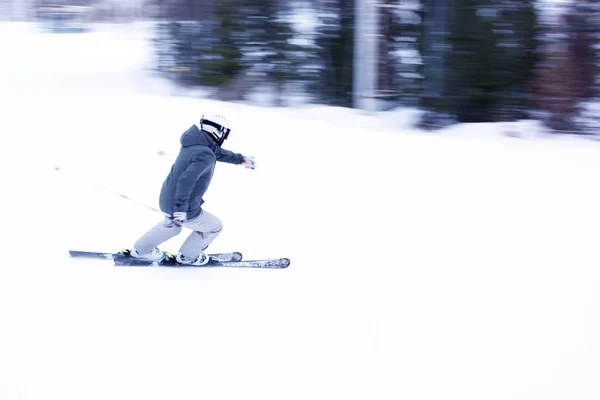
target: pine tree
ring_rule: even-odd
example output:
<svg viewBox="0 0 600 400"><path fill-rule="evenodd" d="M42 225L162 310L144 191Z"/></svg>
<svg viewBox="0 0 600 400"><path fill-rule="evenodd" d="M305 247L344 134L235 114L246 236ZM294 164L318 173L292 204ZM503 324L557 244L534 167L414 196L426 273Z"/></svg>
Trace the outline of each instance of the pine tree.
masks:
<svg viewBox="0 0 600 400"><path fill-rule="evenodd" d="M415 106L419 105L419 98L422 92L423 64L423 13L424 9L421 0L389 0L390 6L381 10L383 18L387 19L390 29L386 32L388 57L391 66L386 73L391 75L388 80L392 94L397 94L396 98L400 104ZM383 84L379 87L385 90Z"/></svg>
<svg viewBox="0 0 600 400"><path fill-rule="evenodd" d="M153 41L157 63L158 72L184 85L198 85L199 61L211 46L210 28L213 4L213 0L171 0L167 2L160 0L152 0L148 3L156 9L156 16L159 20L155 25L155 33Z"/></svg>
<svg viewBox="0 0 600 400"><path fill-rule="evenodd" d="M295 33L289 18L291 11L288 4L280 0L247 0L243 6L245 36L244 47L246 54L244 65L262 75L270 82L275 82L278 94L277 99L278 104L283 104L283 89L286 83L299 79L296 69L299 65L300 58L296 55L303 50L291 43Z"/></svg>
<svg viewBox="0 0 600 400"><path fill-rule="evenodd" d="M202 56L202 58L199 63L198 83L211 86L222 86L227 84L237 77L244 70L243 61L243 40L245 36L243 21L243 17L240 13L242 3L238 0L216 0L214 7L212 26L210 36L203 39L210 41L211 45Z"/></svg>
<svg viewBox="0 0 600 400"><path fill-rule="evenodd" d="M533 105L531 100L536 68L540 58L538 50L539 46L539 23L533 0L502 0L496 2L497 18L494 19L493 26L494 32L498 40L498 47L496 63L496 69L500 74L500 89L497 93L497 97L491 110L491 120L510 120L526 118Z"/></svg>
<svg viewBox="0 0 600 400"><path fill-rule="evenodd" d="M450 21L457 18L459 11L455 9L456 4L451 4L451 0L423 0L423 9L422 13L423 21L422 27L423 37L421 44L420 51L423 61L422 72L423 76L420 97L420 108L426 111L423 115L420 124L421 128L434 128L454 122L455 118L448 106L447 93L454 75L461 71L449 71L449 62L448 57L450 53L454 53L457 49L450 49L450 38L451 30Z"/></svg>
<svg viewBox="0 0 600 400"><path fill-rule="evenodd" d="M566 8L565 14L561 16L559 24L550 24L545 31L543 62L538 66L536 83L538 104L540 109L549 113L545 118L546 125L555 131L582 132L599 125L595 113L587 113L584 106L586 101L591 100L598 95L598 67L600 59L598 51L595 47L600 39L600 29L598 25L600 16L600 3L588 0L582 0L572 4Z"/></svg>
<svg viewBox="0 0 600 400"><path fill-rule="evenodd" d="M530 104L528 100L536 62L536 30L537 20L534 8L534 2L530 0L456 0L456 7L452 20L450 42L452 48L448 55L448 78L446 82L446 100L441 107L462 122L479 122L501 120L511 120L524 117Z"/></svg>
<svg viewBox="0 0 600 400"><path fill-rule="evenodd" d="M322 24L319 28L316 43L318 48L317 52L320 62L318 74L311 88L321 101L330 104L349 107L352 105L353 71L354 43L354 2L350 0L325 0L318 5Z"/></svg>

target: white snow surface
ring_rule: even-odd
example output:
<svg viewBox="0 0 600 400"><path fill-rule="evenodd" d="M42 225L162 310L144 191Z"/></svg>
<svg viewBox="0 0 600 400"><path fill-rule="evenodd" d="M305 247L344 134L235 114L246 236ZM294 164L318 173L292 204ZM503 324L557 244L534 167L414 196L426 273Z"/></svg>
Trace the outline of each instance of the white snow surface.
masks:
<svg viewBox="0 0 600 400"><path fill-rule="evenodd" d="M600 187L600 143L569 137L550 138L531 133L534 125L521 124L522 138L504 136L501 124L464 125L435 134L410 129L411 109L370 115L334 107L267 108L169 94L169 85L150 77L148 44L143 25L99 26L90 33L71 35L44 34L27 24L0 26L0 168L2 172L1 237L6 249L0 267L0 400L308 399L507 400L596 400L600 398ZM227 112L235 126L226 148L257 157L258 169L219 164L204 206L223 220L225 228L210 251L243 251L245 258L290 257L292 266L284 270L117 268L107 261L69 259L67 249L111 251L127 246L162 217L157 213L77 179L68 172L154 207L182 133L206 111ZM184 235L164 244L164 250L176 251Z"/></svg>

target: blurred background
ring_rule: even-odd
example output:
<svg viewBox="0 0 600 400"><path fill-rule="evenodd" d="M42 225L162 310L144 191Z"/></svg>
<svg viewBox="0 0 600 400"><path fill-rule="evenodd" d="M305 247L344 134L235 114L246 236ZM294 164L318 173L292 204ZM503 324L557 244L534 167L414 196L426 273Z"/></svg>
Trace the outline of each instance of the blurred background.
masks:
<svg viewBox="0 0 600 400"><path fill-rule="evenodd" d="M181 88L202 89L203 95L226 101L259 101L274 106L289 106L306 103L350 107L368 111L383 111L401 107L419 109L418 128L437 129L458 123L536 120L551 132L594 135L598 132L598 69L600 53L600 2L593 0L562 1L556 0L162 0L0 0L0 14L3 20L35 22L45 32L82 33L94 29L95 24L143 22L151 24L153 51L152 69L156 75L170 80Z"/></svg>
<svg viewBox="0 0 600 400"><path fill-rule="evenodd" d="M600 254L598 247L600 220L600 142L598 138L598 57L600 1L452 0L167 0L29 0L0 0L0 168L5 195L0 197L0 240L11 253L0 266L0 400L333 400L600 400ZM161 186L180 148L180 135L205 112L224 113L234 125L230 150L257 157L256 171L225 164L217 168L205 199L207 210L221 218L226 228L209 252L241 251L247 260L288 256L292 265L286 270L113 268L108 261L70 259L66 250L113 251L128 246L164 216L156 214ZM174 253L187 236L182 234L160 248Z"/></svg>

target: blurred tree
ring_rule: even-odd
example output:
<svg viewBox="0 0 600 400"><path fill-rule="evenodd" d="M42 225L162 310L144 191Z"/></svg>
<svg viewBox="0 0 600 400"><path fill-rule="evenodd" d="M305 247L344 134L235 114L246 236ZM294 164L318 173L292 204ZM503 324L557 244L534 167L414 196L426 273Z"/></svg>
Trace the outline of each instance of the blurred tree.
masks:
<svg viewBox="0 0 600 400"><path fill-rule="evenodd" d="M531 105L530 98L537 56L537 17L534 7L534 1L528 0L456 0L456 7L453 15L449 40L452 49L448 54L448 73L445 84L445 100L440 107L461 122L477 122L519 119L525 117Z"/></svg>
<svg viewBox="0 0 600 400"><path fill-rule="evenodd" d="M311 86L311 90L320 101L330 104L350 107L352 103L353 76L354 38L354 0L323 0L317 4L321 25L318 27L316 41L318 57L320 64Z"/></svg>
<svg viewBox="0 0 600 400"><path fill-rule="evenodd" d="M570 5L558 23L546 25L545 36L544 57L538 68L536 85L539 107L548 113L545 119L546 126L558 131L579 132L587 131L578 118L583 111L582 106L585 102L598 96L598 68L600 60L597 44L600 38L600 5L597 1L581 0Z"/></svg>
<svg viewBox="0 0 600 400"><path fill-rule="evenodd" d="M423 74L419 105L425 112L422 117L420 124L422 128L435 128L454 122L453 118L449 115L445 106L448 102L445 98L447 91L447 70L449 47L448 43L450 34L449 22L458 11L454 10L454 0L423 0L422 25L423 39L421 43L421 54L423 58L422 76ZM464 15L462 19L468 19L469 15Z"/></svg>
<svg viewBox="0 0 600 400"><path fill-rule="evenodd" d="M425 9L424 20L424 82L421 105L426 112L423 125L436 127L455 122L477 122L520 119L525 116L532 105L531 94L537 55L537 17L534 0L424 0Z"/></svg>
<svg viewBox="0 0 600 400"><path fill-rule="evenodd" d="M155 25L153 41L157 70L162 75L171 78L180 84L187 85L197 84L199 71L198 67L199 61L212 45L211 24L211 18L214 8L214 0L149 0L149 5L154 11L154 16L157 20Z"/></svg>
<svg viewBox="0 0 600 400"><path fill-rule="evenodd" d="M302 75L306 70L306 64L311 58L305 50L311 46L300 46L292 41L297 35L292 25L293 15L292 3L282 0L153 0L161 22L157 26L155 39L157 59L161 71L181 83L212 86L223 100L243 99L248 93L262 83L276 83L278 103L283 103L284 93L283 88L287 82L307 79Z"/></svg>
<svg viewBox="0 0 600 400"><path fill-rule="evenodd" d="M146 0L146 6L154 9L155 13L154 17L163 21L201 21L209 18L215 0Z"/></svg>
<svg viewBox="0 0 600 400"><path fill-rule="evenodd" d="M303 51L301 47L293 43L295 32L291 20L293 13L290 3L280 0L246 0L242 9L244 16L244 66L255 75L275 84L277 91L276 104L283 104L285 83L302 79L298 74L297 70L302 63L301 55Z"/></svg>
<svg viewBox="0 0 600 400"><path fill-rule="evenodd" d="M423 38L422 19L423 8L420 0L382 0L379 8L380 30L381 39L379 49L378 95L381 99L385 100L389 107L401 104L414 106L418 105L421 92L422 76L422 42Z"/></svg>
<svg viewBox="0 0 600 400"><path fill-rule="evenodd" d="M498 60L498 38L493 32L493 22L491 16L478 14L478 7L483 2L480 0L457 0L458 6L450 37L452 49L448 57L448 63L447 100L445 106L449 112L457 117L460 122L477 122L484 121L489 118L488 111L495 99L495 95L500 88L499 71L495 64Z"/></svg>
<svg viewBox="0 0 600 400"><path fill-rule="evenodd" d="M539 21L535 7L535 1L527 0L503 0L495 3L499 5L499 18L494 20L493 28L497 38L499 48L496 69L501 72L499 79L501 87L498 96L490 110L490 121L503 121L527 118L534 107L533 96L535 77L535 71L540 59L539 46Z"/></svg>
<svg viewBox="0 0 600 400"><path fill-rule="evenodd" d="M419 106L419 99L422 94L423 88L423 58L424 34L423 30L424 14L423 0L413 0L412 2L408 1L403 1L404 9L397 10L395 21L397 21L393 33L397 57L401 60L396 72L394 81L396 86L401 93L401 98L403 103L413 106Z"/></svg>
<svg viewBox="0 0 600 400"><path fill-rule="evenodd" d="M242 48L244 44L244 40L247 36L244 25L243 0L216 0L212 17L210 36L202 39L210 41L211 45L202 55L199 64L198 83L213 86L222 86L228 84L244 70Z"/></svg>

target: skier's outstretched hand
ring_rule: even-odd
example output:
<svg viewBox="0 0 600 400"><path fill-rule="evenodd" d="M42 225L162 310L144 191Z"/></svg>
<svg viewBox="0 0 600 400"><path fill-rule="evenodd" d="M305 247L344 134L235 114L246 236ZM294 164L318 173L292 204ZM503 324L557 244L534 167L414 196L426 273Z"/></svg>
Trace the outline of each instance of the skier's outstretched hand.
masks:
<svg viewBox="0 0 600 400"><path fill-rule="evenodd" d="M187 223L187 213L185 212L176 212L173 214L173 218L172 220L174 224L181 227L186 221Z"/></svg>
<svg viewBox="0 0 600 400"><path fill-rule="evenodd" d="M255 169L256 167L256 161L254 157L250 156L243 156L243 160L242 165L249 169Z"/></svg>

